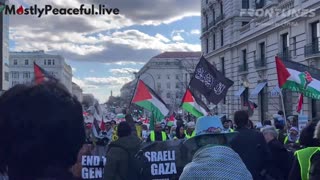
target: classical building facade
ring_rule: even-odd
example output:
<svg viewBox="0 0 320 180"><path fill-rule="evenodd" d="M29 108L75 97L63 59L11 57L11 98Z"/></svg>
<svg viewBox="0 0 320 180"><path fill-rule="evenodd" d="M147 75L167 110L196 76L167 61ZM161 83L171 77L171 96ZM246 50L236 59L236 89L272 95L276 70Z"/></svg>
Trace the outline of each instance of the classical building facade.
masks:
<svg viewBox="0 0 320 180"><path fill-rule="evenodd" d="M253 0L202 0L201 12L202 16L201 24L202 30L201 38L202 50L206 58L228 77L234 81L234 86L230 88L226 100L218 106L226 106L224 111L219 113L226 113L231 119L236 110L248 108L245 103L248 99L256 103L258 107L254 112L251 119L258 122L271 118L271 115L282 109L282 105L280 100L275 61L277 55L283 59L287 59L318 68L320 67L320 54L319 49L320 27L319 23L320 19L320 2L317 0L261 0L257 1ZM295 110L298 99L297 93L283 91L284 99L285 111L287 115L296 114ZM313 118L320 110L320 101L313 100L305 97L304 100L303 113ZM303 10L306 14L296 13L300 10ZM272 14L272 11L278 11L278 14Z"/></svg>
<svg viewBox="0 0 320 180"><path fill-rule="evenodd" d="M0 13L0 26L1 24L0 33L0 43L1 41L0 48L0 90L3 91L8 90L9 86L9 67L8 69L9 61L9 17L3 13ZM0 5L3 5L8 4L8 0L0 0Z"/></svg>
<svg viewBox="0 0 320 180"><path fill-rule="evenodd" d="M177 111L181 103L181 100L185 92L186 88L188 84L201 55L201 52L165 52L150 59L136 75L136 78L140 78L162 98L172 111Z"/></svg>
<svg viewBox="0 0 320 180"><path fill-rule="evenodd" d="M11 87L17 84L29 83L34 80L34 62L45 70L50 74L56 78L68 89L71 94L72 92L72 70L70 66L66 64L65 60L62 56L58 55L47 54L43 51L34 51L30 52L10 52L9 60L10 78L9 86Z"/></svg>

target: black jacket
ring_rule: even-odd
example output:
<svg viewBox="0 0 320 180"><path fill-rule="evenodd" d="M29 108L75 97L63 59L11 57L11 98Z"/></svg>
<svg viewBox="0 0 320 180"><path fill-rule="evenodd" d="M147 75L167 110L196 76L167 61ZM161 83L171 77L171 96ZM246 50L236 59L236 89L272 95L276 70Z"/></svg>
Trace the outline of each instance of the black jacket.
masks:
<svg viewBox="0 0 320 180"><path fill-rule="evenodd" d="M274 139L267 144L270 150L272 157L273 166L271 167L272 169L271 173L273 177L274 177L278 179L288 179L288 175L291 167L291 160L289 154L289 153L282 143L276 139Z"/></svg>
<svg viewBox="0 0 320 180"><path fill-rule="evenodd" d="M125 179L127 178L128 170L129 159L130 159L128 152L135 154L140 148L141 141L138 137L131 135L126 137L122 137L115 141L110 143L110 147L107 153L106 158L107 156L107 161L106 165L104 169L104 180L112 180ZM117 146L121 146L122 147L117 147ZM126 150L122 149L125 148Z"/></svg>
<svg viewBox="0 0 320 180"><path fill-rule="evenodd" d="M235 130L239 132L237 136L232 140L230 144L232 148L233 149L237 152L252 175L254 180L258 180L262 179L260 175L261 172L270 168L272 163L271 154L268 147L263 135L261 133L254 130L245 128Z"/></svg>

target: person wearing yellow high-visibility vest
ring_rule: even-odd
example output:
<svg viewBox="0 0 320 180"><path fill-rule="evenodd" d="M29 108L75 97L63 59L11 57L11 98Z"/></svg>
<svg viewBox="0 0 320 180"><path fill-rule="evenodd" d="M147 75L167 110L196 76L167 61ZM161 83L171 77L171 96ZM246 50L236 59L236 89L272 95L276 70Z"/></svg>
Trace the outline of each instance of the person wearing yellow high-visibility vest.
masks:
<svg viewBox="0 0 320 180"><path fill-rule="evenodd" d="M299 142L299 131L296 127L292 127L291 129L290 127L289 133L290 134L286 136L284 140L284 144L294 143L298 144Z"/></svg>
<svg viewBox="0 0 320 180"><path fill-rule="evenodd" d="M154 128L154 130L150 131L150 134L147 140L147 142L161 141L165 141L169 139L167 135L163 130L162 132L162 127L160 123L157 123Z"/></svg>
<svg viewBox="0 0 320 180"><path fill-rule="evenodd" d="M293 180L312 180L315 178L311 178L310 175L311 161L314 155L319 151L320 151L319 143L320 139L320 121L316 127L316 123L311 123L305 127L301 134L303 134L305 129L311 130L310 129L309 127L315 127L314 137L307 135L306 134L302 135L304 138L313 139L317 139L317 141L312 141L312 142L309 147L296 151L294 155L295 155L295 159L293 163L292 168L290 172L289 177L288 179ZM302 142L302 138L300 143L304 144L306 142Z"/></svg>
<svg viewBox="0 0 320 180"><path fill-rule="evenodd" d="M230 129L230 125L229 120L225 120L227 119L223 120L222 124L223 126L222 132L226 132L226 133L230 132L234 132L234 131L231 127Z"/></svg>
<svg viewBox="0 0 320 180"><path fill-rule="evenodd" d="M195 128L195 123L194 122L191 122L187 123L187 130L185 130L185 136L188 140L189 139L195 136L196 135Z"/></svg>

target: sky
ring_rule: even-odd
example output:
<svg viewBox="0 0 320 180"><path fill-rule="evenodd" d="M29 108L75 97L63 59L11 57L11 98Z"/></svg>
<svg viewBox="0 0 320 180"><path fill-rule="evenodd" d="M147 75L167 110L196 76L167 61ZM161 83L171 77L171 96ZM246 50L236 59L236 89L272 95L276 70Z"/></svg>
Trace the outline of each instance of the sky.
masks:
<svg viewBox="0 0 320 180"><path fill-rule="evenodd" d="M130 81L134 78L133 72L137 72L144 64L154 56L165 51L200 51L200 1L196 0L77 0L10 0L10 3L27 8L36 4L42 9L46 4L58 8L79 8L81 4L85 4L85 7L90 7L93 3L97 9L99 5L103 5L107 8L118 8L120 12L119 15L54 15L50 13L39 18L37 15L11 15L9 21L10 27L9 31L10 45L10 51L26 51L43 50L50 54L59 54L65 57L67 64L71 65L73 74L72 80L82 88L84 93L92 93L101 103L106 102L112 90L114 95L120 95L120 89L122 85Z"/></svg>

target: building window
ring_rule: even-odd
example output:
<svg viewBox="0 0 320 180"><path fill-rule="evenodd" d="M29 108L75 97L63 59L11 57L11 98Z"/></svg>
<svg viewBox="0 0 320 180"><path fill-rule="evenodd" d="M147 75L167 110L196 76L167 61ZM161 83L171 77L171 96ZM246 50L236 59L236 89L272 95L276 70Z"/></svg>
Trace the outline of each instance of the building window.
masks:
<svg viewBox="0 0 320 180"><path fill-rule="evenodd" d="M29 65L29 60L27 59L25 59L25 65Z"/></svg>
<svg viewBox="0 0 320 180"><path fill-rule="evenodd" d="M5 72L5 81L9 81L9 73L7 72Z"/></svg>
<svg viewBox="0 0 320 180"><path fill-rule="evenodd" d="M30 77L30 72L23 72L23 78L25 79L29 79Z"/></svg>
<svg viewBox="0 0 320 180"><path fill-rule="evenodd" d="M179 89L180 87L180 83L178 81L176 84L176 88Z"/></svg>
<svg viewBox="0 0 320 180"><path fill-rule="evenodd" d="M47 61L48 60L44 59L44 65L47 65Z"/></svg>
<svg viewBox="0 0 320 180"><path fill-rule="evenodd" d="M167 78L168 79L170 79L170 75L168 73Z"/></svg>
<svg viewBox="0 0 320 180"><path fill-rule="evenodd" d="M284 60L288 60L289 58L289 40L288 33L284 33L286 34L282 34L281 37L281 52L280 57Z"/></svg>
<svg viewBox="0 0 320 180"><path fill-rule="evenodd" d="M161 83L157 83L157 89L160 90L161 88Z"/></svg>
<svg viewBox="0 0 320 180"><path fill-rule="evenodd" d="M217 49L216 48L215 43L216 45L216 40L215 33L213 33L213 44L212 42L213 46L213 50Z"/></svg>
<svg viewBox="0 0 320 180"><path fill-rule="evenodd" d="M265 62L265 43L263 42L259 44L260 52L260 62L264 64Z"/></svg>
<svg viewBox="0 0 320 180"><path fill-rule="evenodd" d="M171 87L171 85L169 81L167 84L167 89L170 89Z"/></svg>
<svg viewBox="0 0 320 180"><path fill-rule="evenodd" d="M221 71L223 74L224 76L225 74L225 62L224 57L221 57L220 62L221 60Z"/></svg>
<svg viewBox="0 0 320 180"><path fill-rule="evenodd" d="M221 48L224 44L224 43L223 40L224 42L224 38L223 35L224 37L223 33L223 29L220 30L221 40Z"/></svg>
<svg viewBox="0 0 320 180"><path fill-rule="evenodd" d="M166 98L171 98L171 95L169 91L166 95L168 97Z"/></svg>
<svg viewBox="0 0 320 180"><path fill-rule="evenodd" d="M206 13L205 18L205 23L207 29L209 25L208 19L208 15Z"/></svg>
<svg viewBox="0 0 320 180"><path fill-rule="evenodd" d="M248 70L247 59L247 53L245 48L243 51L242 49L242 55L243 67L243 71L247 71Z"/></svg>
<svg viewBox="0 0 320 180"><path fill-rule="evenodd" d="M312 43L319 43L320 31L320 25L319 21L312 23L311 26L311 39Z"/></svg>
<svg viewBox="0 0 320 180"><path fill-rule="evenodd" d="M55 65L55 60L53 59L52 61L52 65Z"/></svg>
<svg viewBox="0 0 320 180"><path fill-rule="evenodd" d="M208 4L208 0L206 0L206 4Z"/></svg>
<svg viewBox="0 0 320 180"><path fill-rule="evenodd" d="M13 63L14 65L18 65L18 63L17 59L14 59Z"/></svg>
<svg viewBox="0 0 320 180"><path fill-rule="evenodd" d="M157 77L157 79L161 79L161 75L158 74Z"/></svg>
<svg viewBox="0 0 320 180"><path fill-rule="evenodd" d="M179 76L180 75L176 74L176 80L179 80Z"/></svg>
<svg viewBox="0 0 320 180"><path fill-rule="evenodd" d="M17 72L13 71L12 74L12 78L14 79L18 79L19 77L19 72Z"/></svg>
<svg viewBox="0 0 320 180"><path fill-rule="evenodd" d="M215 22L216 17L215 16L215 11L216 10L212 9L212 21ZM215 24L216 23L214 23L214 24Z"/></svg>
<svg viewBox="0 0 320 180"><path fill-rule="evenodd" d="M244 26L248 24L250 22L245 21L243 23L242 21L242 26Z"/></svg>
<svg viewBox="0 0 320 180"><path fill-rule="evenodd" d="M296 56L297 54L296 41L296 37L293 37L292 40L293 45L292 43L293 48L292 50L293 52L293 56Z"/></svg>
<svg viewBox="0 0 320 180"><path fill-rule="evenodd" d="M176 98L180 98L180 93L178 92L176 92Z"/></svg>
<svg viewBox="0 0 320 180"><path fill-rule="evenodd" d="M265 86L260 92L258 96L259 99L259 103L258 107L260 108L260 119L262 123L264 120L268 120L266 118L266 112L268 112L268 101L267 94L268 96L267 89Z"/></svg>
<svg viewBox="0 0 320 180"><path fill-rule="evenodd" d="M220 1L220 13L222 17L223 14L223 1Z"/></svg>
<svg viewBox="0 0 320 180"><path fill-rule="evenodd" d="M51 59L46 60L48 61L48 65L51 65Z"/></svg>
<svg viewBox="0 0 320 180"><path fill-rule="evenodd" d="M258 0L260 1L255 1L256 7L256 9L260 9L264 7L265 5L265 0Z"/></svg>
<svg viewBox="0 0 320 180"><path fill-rule="evenodd" d="M247 88L245 88L244 92L242 94L242 106L247 106L249 98L249 89Z"/></svg>
<svg viewBox="0 0 320 180"><path fill-rule="evenodd" d="M242 9L249 9L249 0L242 0Z"/></svg>
<svg viewBox="0 0 320 180"><path fill-rule="evenodd" d="M206 42L206 52L208 55L209 51L209 39L207 37Z"/></svg>

